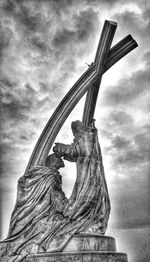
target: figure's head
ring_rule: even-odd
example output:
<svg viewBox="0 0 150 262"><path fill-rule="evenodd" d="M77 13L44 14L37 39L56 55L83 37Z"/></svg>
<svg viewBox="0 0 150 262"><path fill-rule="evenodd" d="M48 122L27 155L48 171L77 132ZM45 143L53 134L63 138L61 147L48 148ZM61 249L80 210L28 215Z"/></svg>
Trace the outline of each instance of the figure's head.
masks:
<svg viewBox="0 0 150 262"><path fill-rule="evenodd" d="M77 120L75 122L74 120L71 124L71 128L74 136L81 135L82 134L88 129L81 121Z"/></svg>
<svg viewBox="0 0 150 262"><path fill-rule="evenodd" d="M60 168L65 166L64 163L64 162L60 156L54 153L55 154L51 154L46 158L45 165L46 166L50 168L56 168L57 170L60 169Z"/></svg>

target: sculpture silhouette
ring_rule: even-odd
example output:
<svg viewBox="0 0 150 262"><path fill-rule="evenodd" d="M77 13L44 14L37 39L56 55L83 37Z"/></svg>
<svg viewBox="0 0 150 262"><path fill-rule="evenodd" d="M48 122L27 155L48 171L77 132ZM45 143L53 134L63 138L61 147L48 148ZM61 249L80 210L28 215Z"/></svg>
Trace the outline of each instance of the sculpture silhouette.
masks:
<svg viewBox="0 0 150 262"><path fill-rule="evenodd" d="M110 48L117 25L116 23L106 20L104 26L94 62L75 84L61 102L48 122L41 135L36 145L24 175L19 179L16 205L12 214L8 236L0 245L1 250L0 255L3 262L21 262L29 253L48 252L62 252L67 244L75 234L94 233L101 235L105 234L107 226L110 210L110 202L105 177L100 146L98 140L97 129L95 128L93 118L100 84L103 73L107 71L112 65L137 46L135 40L129 35L122 40L111 49ZM82 123L78 120L72 123L72 129L74 137L74 142L70 145L58 143L53 147L54 154L47 156L59 131L64 122L74 107L80 99L87 91ZM77 177L71 197L67 199L62 189L62 181L61 176L57 170L64 165L61 157L68 161L76 162L77 170Z"/></svg>

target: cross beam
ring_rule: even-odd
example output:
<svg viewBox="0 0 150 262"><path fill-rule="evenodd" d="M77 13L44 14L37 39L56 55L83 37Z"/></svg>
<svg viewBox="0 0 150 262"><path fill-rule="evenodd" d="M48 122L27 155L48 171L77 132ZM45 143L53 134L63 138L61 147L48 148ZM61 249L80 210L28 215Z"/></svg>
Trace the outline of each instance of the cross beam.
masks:
<svg viewBox="0 0 150 262"><path fill-rule="evenodd" d="M33 167L37 165L43 165L48 154L51 148L58 133L66 119L81 98L88 90L83 117L83 121L87 123L89 122L94 113L99 87L102 75L114 64L120 60L124 56L138 46L137 45L136 41L129 35L123 39L111 49L110 48L115 32L117 25L116 23L109 21L105 21L101 36L97 50L94 62L87 70L78 80L68 92L62 100L50 118L41 135L34 149L25 172L27 172L29 168ZM91 110L87 110L87 108L91 108ZM92 108L93 103L94 107Z"/></svg>
<svg viewBox="0 0 150 262"><path fill-rule="evenodd" d="M131 35L129 35L124 38L124 39L117 43L114 47L109 50L105 63L101 69L102 71L97 80L90 88L87 93L84 109L82 122L86 125L88 126L91 122L94 116L95 108L99 90L101 81L102 80L102 76L111 66L117 62L124 56L138 46L135 40L134 41ZM97 51L98 54L99 47L101 44L101 38L99 44ZM95 64L97 60L97 54L95 58Z"/></svg>

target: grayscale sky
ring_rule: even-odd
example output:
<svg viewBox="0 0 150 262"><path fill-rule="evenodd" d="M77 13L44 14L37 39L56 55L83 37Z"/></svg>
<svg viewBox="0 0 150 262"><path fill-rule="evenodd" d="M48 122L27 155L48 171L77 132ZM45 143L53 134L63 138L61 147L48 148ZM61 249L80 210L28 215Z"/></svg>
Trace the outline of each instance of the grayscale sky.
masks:
<svg viewBox="0 0 150 262"><path fill-rule="evenodd" d="M150 258L150 195L150 80L150 0L105 0L56 0L1 0L0 5L1 28L0 33L0 54L1 106L1 175L0 179L1 191L1 240L7 235L10 217L15 203L17 183L18 178L23 175L25 169L35 144L49 118L61 100L74 83L87 68L87 64L93 62L100 35L105 19L117 22L118 26L114 39L113 45L130 33L136 40L139 46L109 70L103 77L95 114L96 124L99 131L99 137L103 155L103 159L108 187L110 194L112 208L109 225L106 234L116 238L118 251L127 252L130 262L147 262ZM70 126L72 120L81 119L84 103L84 97L76 107L67 120L56 140L60 142L71 143L72 137ZM66 162L66 167L61 172L63 179L63 186L67 196L71 194L76 174L75 165Z"/></svg>

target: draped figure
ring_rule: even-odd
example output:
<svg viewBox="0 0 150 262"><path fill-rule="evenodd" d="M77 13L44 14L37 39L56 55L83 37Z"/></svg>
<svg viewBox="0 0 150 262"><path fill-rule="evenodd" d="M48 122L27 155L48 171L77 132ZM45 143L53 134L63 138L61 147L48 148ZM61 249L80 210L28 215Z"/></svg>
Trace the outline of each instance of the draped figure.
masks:
<svg viewBox="0 0 150 262"><path fill-rule="evenodd" d="M103 235L106 231L110 210L110 202L104 172L101 153L98 138L97 130L93 123L88 127L84 126L81 122L77 120L71 124L74 137L74 141L71 145L67 145L57 142L53 149L54 153L52 158L50 154L49 159L53 158L54 161L46 161L46 166L38 166L32 169L24 176L19 179L18 186L17 202L11 218L8 237L0 244L2 261L9 262L20 262L29 253L62 251L74 234L79 233L87 233L91 232ZM62 189L62 183L61 176L57 170L64 165L61 157L68 161L76 162L77 170L77 176L71 197L67 199Z"/></svg>
<svg viewBox="0 0 150 262"><path fill-rule="evenodd" d="M57 143L53 149L54 152L59 154L64 157L64 159L69 161L76 162L77 172L77 177L73 191L71 196L66 206L65 211L65 215L70 216L68 217L74 221L80 221L81 223L78 229L78 233L83 232L89 233L90 232L95 233L104 234L106 230L110 211L110 202L105 177L100 146L98 141L98 137L97 130L94 125L94 120L89 127L84 126L83 123L77 120L78 121L72 122L71 126L74 137L74 142L70 145L65 145L61 143Z"/></svg>
<svg viewBox="0 0 150 262"><path fill-rule="evenodd" d="M17 193L17 198L15 207L12 214L10 222L10 226L7 238L0 243L0 261L4 262L21 261L24 257L30 253L35 253L39 251L39 247L41 239L45 234L44 232L49 228L51 229L55 227L57 223L57 221L63 219L63 210L66 203L68 201L62 189L62 178L58 170L60 167L64 167L64 162L57 154L53 154L47 157L46 166L37 166L31 169L23 176L18 180Z"/></svg>

